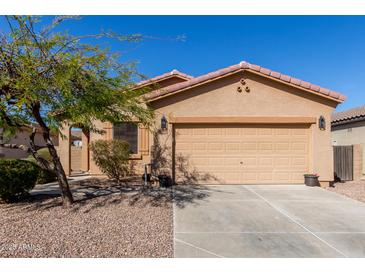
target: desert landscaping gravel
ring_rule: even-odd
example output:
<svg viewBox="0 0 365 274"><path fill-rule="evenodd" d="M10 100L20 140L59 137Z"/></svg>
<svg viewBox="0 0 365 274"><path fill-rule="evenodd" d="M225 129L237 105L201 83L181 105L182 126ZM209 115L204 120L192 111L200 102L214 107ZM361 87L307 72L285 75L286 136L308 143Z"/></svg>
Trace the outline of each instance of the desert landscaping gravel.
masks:
<svg viewBox="0 0 365 274"><path fill-rule="evenodd" d="M0 257L173 257L173 231L172 205L168 195L146 193L140 190L128 193L116 193L98 196L75 196L76 203L70 208L62 208L60 197L45 195L39 195L21 203L13 204L0 204ZM92 186L103 189L102 185ZM165 189L165 194L169 191Z"/></svg>
<svg viewBox="0 0 365 274"><path fill-rule="evenodd" d="M334 183L334 187L326 187L327 190L335 192L346 196L359 201L364 202L365 202L365 181L349 181L343 183L339 182L335 184Z"/></svg>

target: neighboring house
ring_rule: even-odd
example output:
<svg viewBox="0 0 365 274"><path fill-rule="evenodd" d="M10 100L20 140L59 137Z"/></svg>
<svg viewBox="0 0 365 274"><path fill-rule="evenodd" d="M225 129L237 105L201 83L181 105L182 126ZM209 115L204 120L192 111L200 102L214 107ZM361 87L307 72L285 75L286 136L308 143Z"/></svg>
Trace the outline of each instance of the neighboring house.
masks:
<svg viewBox="0 0 365 274"><path fill-rule="evenodd" d="M99 122L95 125L105 130L106 134L102 135L94 133L83 136L84 143L98 139L125 139L130 142L133 152L131 159L136 162L138 167L142 167L144 163L151 163L155 174L168 173L175 182L191 183L238 184L292 184L303 183L303 173L319 173L322 185L333 180L333 155L330 126L331 116L337 105L346 99L343 95L304 81L245 62L241 63L195 78L179 72L175 70L142 83L139 87L149 86L157 89L147 94L148 105L156 111L155 126L151 131L138 124L124 123L115 125ZM67 172L70 172L70 145L65 140L60 142L61 159ZM84 156L88 160L83 167L93 174L101 173L90 157ZM70 130L66 127L62 133L69 136Z"/></svg>
<svg viewBox="0 0 365 274"><path fill-rule="evenodd" d="M77 147L82 147L82 131L80 130L72 130L71 137L71 141L72 141L71 145Z"/></svg>
<svg viewBox="0 0 365 274"><path fill-rule="evenodd" d="M360 107L354 108L341 112L334 113L332 117L332 128L331 126L332 134L332 144L336 146L344 146L353 145L353 176L355 180L361 179L365 179L365 161L364 157L365 153L365 105Z"/></svg>
<svg viewBox="0 0 365 274"><path fill-rule="evenodd" d="M29 148L30 140L31 129L27 127L24 127L20 130L13 136L9 139L5 139L3 135L3 129L0 128L0 143L7 144L3 146L0 146L0 158L14 158L18 159L28 157L29 153L26 148ZM41 132L40 131L36 133L34 140L36 146L40 147L44 147L47 145L43 139ZM58 135L52 135L52 138L56 147L58 144ZM13 147L18 147L19 145L23 145L25 149L17 148L10 148Z"/></svg>

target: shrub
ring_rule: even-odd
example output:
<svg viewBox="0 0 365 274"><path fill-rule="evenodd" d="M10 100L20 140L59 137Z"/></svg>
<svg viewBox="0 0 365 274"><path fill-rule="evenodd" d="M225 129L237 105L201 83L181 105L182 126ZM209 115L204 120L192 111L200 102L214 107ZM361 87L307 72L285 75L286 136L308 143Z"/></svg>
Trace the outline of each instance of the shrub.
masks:
<svg viewBox="0 0 365 274"><path fill-rule="evenodd" d="M55 172L53 171L47 170L40 167L39 168L39 172L36 184L44 184L56 181L57 180L57 176Z"/></svg>
<svg viewBox="0 0 365 274"><path fill-rule="evenodd" d="M39 173L37 181L37 184L45 184L57 180L57 177L55 172L53 171L47 170L40 167ZM53 167L52 158L49 152L47 147L38 150L37 152L41 157L49 162L51 167ZM30 155L24 160L34 163L38 165L38 164L37 160L32 156L34 155Z"/></svg>
<svg viewBox="0 0 365 274"><path fill-rule="evenodd" d="M91 143L90 148L93 153L93 160L103 173L105 173L109 178L114 179L119 182L124 178L131 173L130 164L129 162L130 152L129 144L125 141L121 140L98 140Z"/></svg>
<svg viewBox="0 0 365 274"><path fill-rule="evenodd" d="M40 168L35 164L28 161L13 159L2 159L0 162L0 198L6 202L13 202L18 200L24 197L28 194L30 190L34 188L37 180Z"/></svg>

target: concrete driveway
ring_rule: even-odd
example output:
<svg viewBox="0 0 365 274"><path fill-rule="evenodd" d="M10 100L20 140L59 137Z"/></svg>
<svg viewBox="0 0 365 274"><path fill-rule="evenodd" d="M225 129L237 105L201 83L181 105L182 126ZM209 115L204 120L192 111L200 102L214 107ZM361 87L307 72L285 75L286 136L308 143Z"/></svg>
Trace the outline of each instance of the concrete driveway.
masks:
<svg viewBox="0 0 365 274"><path fill-rule="evenodd" d="M174 251L175 257L365 257L365 204L325 190L317 187L313 188L299 185L270 185L227 185L221 186L194 187L190 192L198 192L194 198L185 203L174 202Z"/></svg>

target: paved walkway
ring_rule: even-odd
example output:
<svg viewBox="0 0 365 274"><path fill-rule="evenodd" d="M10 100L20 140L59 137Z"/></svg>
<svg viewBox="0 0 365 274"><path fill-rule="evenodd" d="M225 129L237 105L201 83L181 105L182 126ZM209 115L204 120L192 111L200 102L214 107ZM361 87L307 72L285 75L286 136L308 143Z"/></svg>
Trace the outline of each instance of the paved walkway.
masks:
<svg viewBox="0 0 365 274"><path fill-rule="evenodd" d="M52 182L45 184L37 184L34 189L30 192L33 195L40 195L38 194L47 195L56 195L61 194L59 186L57 181L53 182ZM68 181L71 186L73 184L71 183L82 181L93 178L94 177L87 175L83 175L85 176L80 176L68 177Z"/></svg>
<svg viewBox="0 0 365 274"><path fill-rule="evenodd" d="M228 185L226 186L216 186L202 187L196 190L200 199L192 199L187 202L174 204L174 249L175 257L365 257L365 204L323 189L296 185L290 186L278 185L268 186Z"/></svg>

